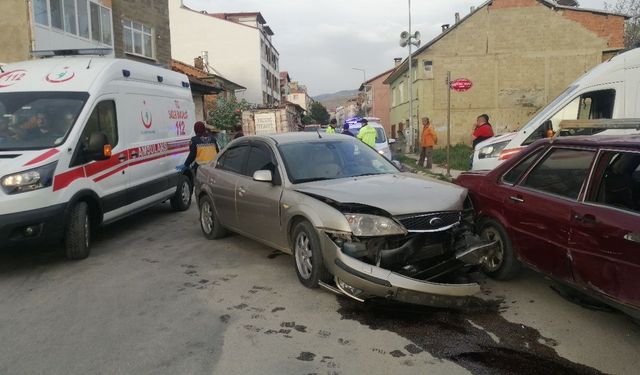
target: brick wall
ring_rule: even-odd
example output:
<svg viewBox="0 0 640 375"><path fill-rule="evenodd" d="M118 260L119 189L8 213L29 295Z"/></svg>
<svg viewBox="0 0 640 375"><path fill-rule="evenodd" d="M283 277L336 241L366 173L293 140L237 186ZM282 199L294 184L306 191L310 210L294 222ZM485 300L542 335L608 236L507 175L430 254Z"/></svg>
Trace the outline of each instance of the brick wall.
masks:
<svg viewBox="0 0 640 375"><path fill-rule="evenodd" d="M168 0L112 0L112 4L114 35L114 46L116 57L127 58L144 62L161 64L168 67L170 65L171 51L168 4ZM129 20L141 23L153 29L155 56L154 60L129 54L125 54L124 49L122 20Z"/></svg>
<svg viewBox="0 0 640 375"><path fill-rule="evenodd" d="M561 13L567 18L580 23L580 24L597 35L607 40L609 48L624 48L624 33L620 33L619 30L624 28L624 17L620 16L606 15L602 15L585 12L574 11L570 10L565 10Z"/></svg>
<svg viewBox="0 0 640 375"><path fill-rule="evenodd" d="M519 130L535 113L562 92L571 82L602 61L604 51L619 45L617 41L623 38L623 24L620 17L581 12L591 16L579 20L569 19L565 10L553 10L534 0L494 0L492 4L479 10L416 57L417 62L417 79L414 85L415 98L413 122L415 128L419 128L419 118L429 116L443 141L446 134L447 102L446 71L451 71L452 79L467 78L473 82L473 88L465 93L451 92L451 106L452 143L470 143L474 122L479 114L488 113L497 133ZM405 90L405 102L392 107L390 114L390 124L406 123L408 117L408 95ZM406 91L407 81L406 74L391 83L391 89L397 88L402 80ZM427 77L424 68L424 61L432 61L432 73Z"/></svg>

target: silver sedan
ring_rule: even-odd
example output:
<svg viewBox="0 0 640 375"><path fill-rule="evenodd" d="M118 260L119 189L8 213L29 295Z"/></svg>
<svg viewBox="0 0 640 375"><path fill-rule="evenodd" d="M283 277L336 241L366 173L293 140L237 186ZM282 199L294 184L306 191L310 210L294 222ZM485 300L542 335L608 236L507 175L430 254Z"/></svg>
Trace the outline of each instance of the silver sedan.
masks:
<svg viewBox="0 0 640 375"><path fill-rule="evenodd" d="M479 291L479 284L468 281L467 273L478 268L490 257L496 246L473 235L466 189L444 182L400 171L394 164L360 141L349 136L312 133L286 133L267 136L247 136L231 142L212 163L198 167L195 189L203 234L210 239L220 238L232 231L293 255L297 275L301 283L310 288L321 286L360 301L380 297L404 302L440 306L461 305Z"/></svg>

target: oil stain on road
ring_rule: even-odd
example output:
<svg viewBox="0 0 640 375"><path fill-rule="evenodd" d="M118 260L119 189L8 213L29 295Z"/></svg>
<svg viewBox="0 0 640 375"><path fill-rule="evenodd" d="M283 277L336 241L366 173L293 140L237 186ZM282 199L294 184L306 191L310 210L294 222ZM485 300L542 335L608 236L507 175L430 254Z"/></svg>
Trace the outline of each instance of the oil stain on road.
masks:
<svg viewBox="0 0 640 375"><path fill-rule="evenodd" d="M338 311L343 319L354 320L374 330L385 330L393 332L411 341L404 349L395 350L390 354L397 358L425 351L438 359L451 361L476 374L601 374L598 370L568 360L559 356L554 348L557 344L554 340L544 337L535 329L521 324L509 322L499 314L501 301L479 301L475 306L464 311L433 308L384 302L359 303L344 297L337 297L341 307Z"/></svg>

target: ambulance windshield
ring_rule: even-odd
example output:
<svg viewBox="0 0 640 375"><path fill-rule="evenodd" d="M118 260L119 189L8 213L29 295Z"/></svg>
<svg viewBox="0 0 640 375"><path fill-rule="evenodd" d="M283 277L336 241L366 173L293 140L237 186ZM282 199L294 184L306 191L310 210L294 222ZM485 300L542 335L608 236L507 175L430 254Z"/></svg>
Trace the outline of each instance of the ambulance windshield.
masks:
<svg viewBox="0 0 640 375"><path fill-rule="evenodd" d="M52 148L61 145L65 140L90 94L81 92L12 92L10 93L0 93L0 151L11 150L28 150Z"/></svg>

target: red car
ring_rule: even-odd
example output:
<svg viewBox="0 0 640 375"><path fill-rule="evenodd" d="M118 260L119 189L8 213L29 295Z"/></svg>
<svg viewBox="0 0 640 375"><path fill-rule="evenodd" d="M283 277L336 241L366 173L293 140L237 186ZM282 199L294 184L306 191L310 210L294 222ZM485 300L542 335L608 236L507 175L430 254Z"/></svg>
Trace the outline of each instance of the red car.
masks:
<svg viewBox="0 0 640 375"><path fill-rule="evenodd" d="M640 317L640 134L623 137L565 137L538 141L492 171L465 172L455 182L469 190L477 218L478 231L486 237L498 240L500 245L485 267L485 272L494 279L505 280L515 277L523 263L557 280L577 288L635 317Z"/></svg>

